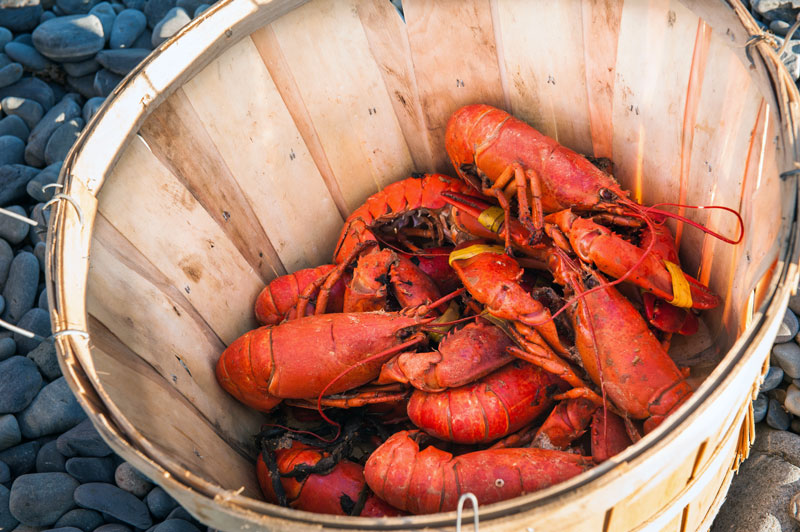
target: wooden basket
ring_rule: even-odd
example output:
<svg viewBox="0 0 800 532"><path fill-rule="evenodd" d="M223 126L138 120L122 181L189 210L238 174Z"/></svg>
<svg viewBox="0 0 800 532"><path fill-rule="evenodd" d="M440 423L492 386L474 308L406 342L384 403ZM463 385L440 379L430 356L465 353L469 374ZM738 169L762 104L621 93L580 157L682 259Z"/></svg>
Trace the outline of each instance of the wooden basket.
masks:
<svg viewBox="0 0 800 532"><path fill-rule="evenodd" d="M725 305L704 315L710 333L707 345L688 344L689 351L714 364L692 370L698 388L692 399L657 430L610 461L559 486L479 509L482 530L707 530L754 435L751 404L791 289L797 284L798 92L774 51L740 3L657 0L646 2L485 0L441 1L404 0L405 24L387 1L359 0L270 1L226 0L214 6L154 53L122 83L87 128L65 162L61 176L65 198L55 206L49 235L48 292L63 372L89 416L112 448L171 494L201 521L222 530L416 529L454 527L455 513L381 520L317 515L262 503L254 474L252 438L263 417L237 403L216 385L212 369L224 346L253 326L252 301L266 280L299 268L328 262L343 218L378 188L416 171L451 171L442 144L447 116L463 104L481 102L502 106L578 152L613 158L619 180L639 201L727 205L743 213L745 242L733 247L688 228L678 228L684 267L725 297ZM730 217L714 211L686 211L686 215L727 235L736 232Z"/></svg>

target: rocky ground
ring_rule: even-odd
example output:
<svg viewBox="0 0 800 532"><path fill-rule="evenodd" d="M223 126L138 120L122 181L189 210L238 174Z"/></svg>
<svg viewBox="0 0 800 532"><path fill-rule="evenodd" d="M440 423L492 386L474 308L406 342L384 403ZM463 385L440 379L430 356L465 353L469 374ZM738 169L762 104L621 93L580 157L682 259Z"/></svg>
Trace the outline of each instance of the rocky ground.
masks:
<svg viewBox="0 0 800 532"><path fill-rule="evenodd" d="M40 340L51 335L43 284L44 242L48 212L45 205L56 189L42 187L55 183L64 157L84 127L119 81L150 52L209 6L201 0L0 0L0 206L39 222L36 228L10 217L0 216L0 318L38 335L33 340L15 332L0 332L0 531L127 532L142 530L162 532L189 532L205 529L171 498L111 451L92 427L61 376L52 339ZM720 532L737 531L765 532L799 530L800 498L800 343L798 318L800 298L794 298L772 352L771 367L754 406L759 423L757 440L750 459L743 464L713 529ZM770 31L779 47L800 12L800 0L750 0L752 12L765 31ZM783 59L795 79L800 78L800 35L796 35L783 48Z"/></svg>

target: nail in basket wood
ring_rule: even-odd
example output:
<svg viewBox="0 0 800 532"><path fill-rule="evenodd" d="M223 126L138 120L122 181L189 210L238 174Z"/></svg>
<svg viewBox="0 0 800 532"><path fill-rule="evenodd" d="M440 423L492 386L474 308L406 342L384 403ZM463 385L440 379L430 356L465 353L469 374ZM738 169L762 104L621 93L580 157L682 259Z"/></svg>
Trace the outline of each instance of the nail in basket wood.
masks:
<svg viewBox="0 0 800 532"><path fill-rule="evenodd" d="M61 184L82 210L83 226L72 203L56 204L49 232L47 282L54 330L84 330L90 338L65 333L57 339L62 371L95 425L114 450L158 483L200 520L223 530L413 529L454 527L455 513L381 520L326 516L285 509L261 501L253 470L253 436L263 418L227 396L214 382L213 367L224 346L255 325L251 308L260 287L277 275L328 261L343 218L375 190L414 171L451 171L442 145L446 118L462 104L484 102L503 107L579 152L613 158L618 179L639 201L726 205L741 211L745 225L744 243L732 247L687 227L677 227L684 267L725 297L725 305L704 315L708 336L683 344L697 389L693 399L649 436L608 462L562 485L479 509L482 530L707 530L754 435L751 403L792 287L797 285L798 92L772 48L739 2L469 0L464 2L404 0L405 23L386 1L358 0L271 1L224 0L163 45L126 78L88 126L62 167ZM733 218L720 212L686 210L686 215L724 234L735 235Z"/></svg>

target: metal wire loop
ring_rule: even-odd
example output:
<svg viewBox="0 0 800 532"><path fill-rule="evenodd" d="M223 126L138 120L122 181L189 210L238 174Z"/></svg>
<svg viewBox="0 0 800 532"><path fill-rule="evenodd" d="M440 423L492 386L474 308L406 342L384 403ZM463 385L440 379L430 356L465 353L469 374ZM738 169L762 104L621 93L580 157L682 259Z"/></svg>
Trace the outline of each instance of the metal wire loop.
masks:
<svg viewBox="0 0 800 532"><path fill-rule="evenodd" d="M475 532L478 532L479 528L479 505L477 497L473 493L469 492L461 495L459 499L457 509L456 532L461 532L462 518L463 507L465 502L467 499L471 501L474 515L473 516L474 528Z"/></svg>
<svg viewBox="0 0 800 532"><path fill-rule="evenodd" d="M17 213L4 208L0 208L0 214L2 214L15 219L23 222L35 227L38 226L38 222L27 217Z"/></svg>
<svg viewBox="0 0 800 532"><path fill-rule="evenodd" d="M57 338L61 336L71 335L75 335L80 336L86 339L89 339L89 333L85 331L74 329L66 329L54 333L50 336L53 338Z"/></svg>
<svg viewBox="0 0 800 532"><path fill-rule="evenodd" d="M41 210L43 210L53 204L60 200L65 200L69 202L75 209L78 215L80 224L83 228L84 224L84 219L82 210L79 205L77 201L72 197L66 194L60 193L56 193L52 199L45 203Z"/></svg>
<svg viewBox="0 0 800 532"><path fill-rule="evenodd" d="M43 186L41 188L42 193L44 193L50 188L55 188L62 189L64 185L57 183L51 183Z"/></svg>

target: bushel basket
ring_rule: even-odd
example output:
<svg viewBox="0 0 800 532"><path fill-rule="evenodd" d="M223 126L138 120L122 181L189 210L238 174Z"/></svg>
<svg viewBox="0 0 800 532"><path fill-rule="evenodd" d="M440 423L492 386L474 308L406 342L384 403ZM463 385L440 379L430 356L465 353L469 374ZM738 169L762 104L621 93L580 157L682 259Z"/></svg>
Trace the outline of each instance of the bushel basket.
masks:
<svg viewBox="0 0 800 532"><path fill-rule="evenodd" d="M214 365L225 346L254 326L253 301L265 282L287 272L329 262L343 219L376 190L415 171L454 173L444 150L444 127L451 113L466 103L486 103L505 109L577 152L613 159L617 179L639 201L728 206L741 212L745 228L744 242L733 247L687 226L677 227L683 268L725 298L723 305L702 315L707 332L675 345L673 355L692 368L693 397L654 432L605 463L565 483L505 502L479 506L481 529L553 531L704 530L709 527L754 436L751 404L791 290L797 285L798 91L774 51L740 2L650 1L404 0L404 21L388 1L358 0L222 0L163 45L124 80L83 133L62 167L62 197L53 210L48 238L47 287L62 370L96 427L114 450L166 490L200 520L220 530L387 530L455 527L455 513L384 519L328 516L287 509L263 502L255 477L253 439L264 417L233 400L214 380ZM685 210L686 217L735 238L733 217L715 210Z"/></svg>

